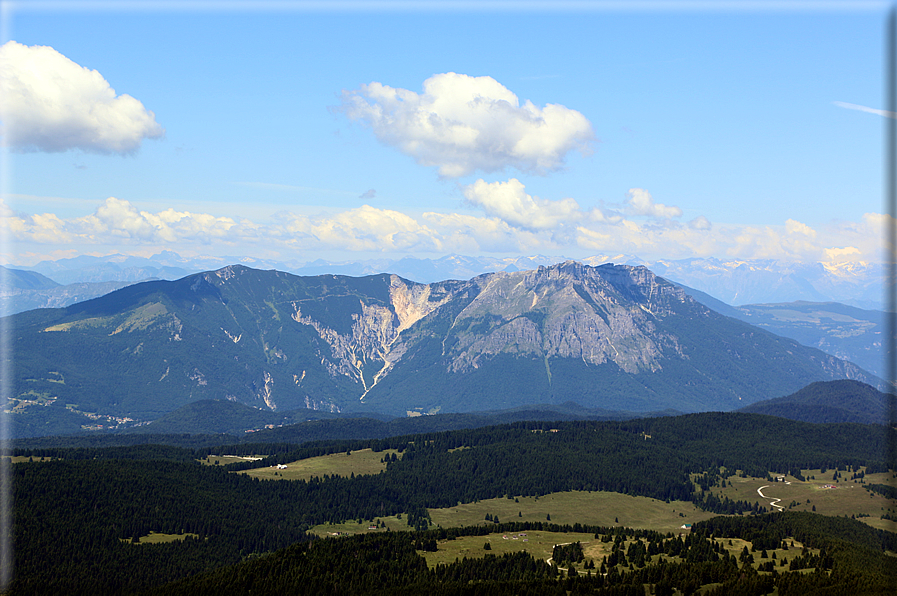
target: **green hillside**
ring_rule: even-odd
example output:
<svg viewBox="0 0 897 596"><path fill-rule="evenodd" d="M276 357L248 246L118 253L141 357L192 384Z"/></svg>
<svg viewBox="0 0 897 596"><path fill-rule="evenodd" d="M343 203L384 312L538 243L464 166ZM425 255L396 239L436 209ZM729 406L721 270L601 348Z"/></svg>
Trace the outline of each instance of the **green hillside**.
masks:
<svg viewBox="0 0 897 596"><path fill-rule="evenodd" d="M756 403L739 410L748 413L766 414L801 421L819 423L834 423L849 422L865 424L885 424L888 418L888 395L866 384L857 381L840 380L813 383L792 394Z"/></svg>
<svg viewBox="0 0 897 596"><path fill-rule="evenodd" d="M897 573L894 558L883 553L897 549L897 536L846 518L833 521L810 513L786 512L763 515L771 506L752 489L740 498L728 498L729 483L754 476L756 485L770 484L769 474L786 474L795 481L802 470L824 468L854 475L853 488L862 497L865 478L885 478L884 449L895 437L882 427L808 424L759 415L711 413L618 422L535 422L362 441L267 446L276 452L265 460L220 466L194 462L210 451L142 446L100 449L43 449L25 453L13 467L16 575L10 594L65 593L127 594L156 589L163 593L246 592L249 581L254 592L269 593L369 593L373 584L391 593L411 584L454 595L470 584L504 577L502 591L519 593L577 589L565 570L572 563L587 578L582 561L550 565L540 577L529 574L540 565L526 554L509 568L501 560L483 557L431 574L419 553L462 535L536 531L592 533L605 544L623 544L625 559L603 562L616 570L611 584L583 584L583 590L618 586L669 585L685 592L706 584L737 582L746 573L768 592L795 594L811 586L880 592ZM686 501L706 511L735 516L695 525L684 541L668 543L675 535L578 524L556 526L548 519L539 522L487 521L472 528L436 528L427 510L498 498L535 497L566 491L604 491L665 501ZM308 480L260 481L235 471L338 453L347 462L354 451L368 448L384 454L385 469L378 474L317 476ZM386 517L395 526L367 537L314 540L304 532L323 523L372 525ZM787 565L777 560L774 573L763 570L760 550L776 548L784 539L798 541L814 551L790 550ZM724 548L726 540L746 540L751 563ZM326 569L289 553L310 553L330 561ZM164 544L142 544L152 532L174 538ZM240 445L216 447L216 454L236 453ZM343 588L346 578L362 575L370 578ZM167 582L192 577L175 586ZM418 533L396 531L403 526ZM416 570L408 576L406 562Z"/></svg>

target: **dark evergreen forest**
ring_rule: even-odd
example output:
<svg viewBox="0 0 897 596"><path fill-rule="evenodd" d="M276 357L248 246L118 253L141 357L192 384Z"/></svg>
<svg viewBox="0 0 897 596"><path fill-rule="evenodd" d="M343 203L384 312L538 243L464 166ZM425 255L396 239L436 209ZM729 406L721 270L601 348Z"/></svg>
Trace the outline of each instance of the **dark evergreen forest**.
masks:
<svg viewBox="0 0 897 596"><path fill-rule="evenodd" d="M304 444L226 445L193 449L155 445L106 448L45 447L18 451L19 455L57 459L14 464L15 574L11 594L127 594L150 590L168 593L273 593L515 593L633 593L647 582L662 594L715 582L759 594L777 587L782 595L848 588L880 593L897 576L894 559L881 553L897 550L895 534L876 532L856 521L786 513L767 514L757 504L707 498L705 489L721 481L720 467L764 478L769 471L800 473L800 468L887 470L883 455L890 436L883 427L858 425L815 425L756 415L711 413L620 422L524 422L484 428L359 441L328 441ZM616 567L607 572L560 577L556 569L525 555L468 560L428 571L418 551L459 531L486 533L515 524L494 524L461 530L434 528L426 509L509 495L536 496L568 490L611 491L665 500L683 499L716 513L741 514L695 525L689 539L697 545L712 534L738 536L762 546L801 532L807 542L818 536L826 555L812 563L826 578L777 571L778 575L749 574L742 565L704 547L681 565ZM346 478L327 475L307 481L260 481L233 471L361 448L400 450L380 474ZM403 513L410 530L357 538L318 540L305 532L315 524L388 516ZM254 453L272 454L267 459L228 466L204 466L195 461L209 453ZM129 541L152 532L191 535L181 542L136 546ZM673 537L646 536L645 553L632 555L640 562ZM875 563L871 580L851 575L863 560ZM572 527L568 530L607 534L620 529ZM840 542L822 543L822 535L839 536Z"/></svg>
<svg viewBox="0 0 897 596"><path fill-rule="evenodd" d="M524 552L462 559L429 570L414 543L433 537L443 540L490 530L478 527L423 532L368 535L296 545L265 557L171 584L150 592L154 594L192 595L243 594L459 594L470 595L559 594L645 595L645 585L650 585L654 595L693 594L701 585L716 584L709 594L763 595L777 589L782 596L817 594L891 594L897 579L897 564L880 550L893 545L894 534L886 537L854 520L833 520L816 514L787 512L753 517L717 518L696 526L690 534L679 536L626 528L578 527L576 531L596 532L596 537L615 544L611 556L598 567L564 572ZM759 528L770 528L766 534L800 535L805 543L823 549L820 555L795 557L790 564L770 565L770 573L759 573L743 558L728 554L711 537L752 538ZM548 529L570 532L574 528L535 524L501 524L497 531ZM578 561L577 549L571 544L562 561L569 566ZM681 557L682 563L664 563L659 554ZM623 539L636 539L627 549L622 548Z"/></svg>

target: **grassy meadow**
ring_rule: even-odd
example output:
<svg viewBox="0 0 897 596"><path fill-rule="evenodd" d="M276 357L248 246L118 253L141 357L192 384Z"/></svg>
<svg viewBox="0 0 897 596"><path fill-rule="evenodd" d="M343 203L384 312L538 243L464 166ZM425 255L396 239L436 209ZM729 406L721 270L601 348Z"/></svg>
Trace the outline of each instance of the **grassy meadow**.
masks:
<svg viewBox="0 0 897 596"><path fill-rule="evenodd" d="M154 544L175 542L184 540L188 535L194 539L199 538L197 534L188 533L182 534L168 534L151 531L148 535L139 537L136 543L139 544ZM133 540L125 539L121 539L121 542L134 544Z"/></svg>
<svg viewBox="0 0 897 596"><path fill-rule="evenodd" d="M398 452L394 450L386 450L379 452L375 452L370 449L352 451L349 455L345 452L310 458L288 463L285 469L279 469L275 466L248 470L239 473L262 479L289 480L308 480L315 476L334 475L344 477L376 474L386 469L386 464L382 462L383 458Z"/></svg>
<svg viewBox="0 0 897 596"><path fill-rule="evenodd" d="M679 532L682 525L714 517L714 514L699 510L692 503L679 501L667 502L640 496L632 496L611 492L572 491L536 497L497 498L440 509L429 509L432 521L438 526L453 527L484 523L486 514L496 517L502 522L527 521L550 521L557 524L582 524L608 526L622 526L641 529L651 529L663 532Z"/></svg>
<svg viewBox="0 0 897 596"><path fill-rule="evenodd" d="M491 554L498 556L508 553L525 551L544 560L551 558L554 545L579 541L584 545L595 541L594 534L578 533L564 533L537 531L498 533L482 536L466 536L451 540L438 541L436 552L419 552L426 558L429 568L441 563L448 564L465 557L476 558ZM484 545L488 542L492 550L485 550Z"/></svg>
<svg viewBox="0 0 897 596"><path fill-rule="evenodd" d="M554 545L578 542L582 543L585 560L575 565L581 572L586 561L592 560L598 570L603 559L611 554L613 542L603 542L592 534L529 531L525 532L496 533L483 536L468 536L455 539L439 541L436 552L419 551L431 568L439 564L448 564L462 558L483 557L488 554L499 556L510 552L526 551L536 558L547 560L551 558ZM753 552L753 567L758 568L762 563L774 560L780 569L783 561L788 561L802 553L803 544L790 538L786 540L789 549L768 550L766 558L762 558L762 552ZM714 539L730 554L738 558L746 546L750 552L752 543L739 539ZM655 555L668 562L679 562L681 557L671 557L664 555ZM623 549L627 549L633 540L625 540ZM819 554L818 549L808 549L808 553ZM483 548L488 541L490 549Z"/></svg>
<svg viewBox="0 0 897 596"><path fill-rule="evenodd" d="M714 517L714 513L702 511L689 502L679 501L667 502L646 497L607 492L572 491L535 497L506 497L461 504L447 508L429 510L433 523L444 528L486 524L486 514L502 522L523 521L550 521L557 524L580 524L626 527L676 533L682 531L682 526ZM772 482L764 478L728 476L725 488L713 487L712 492L735 501L755 502L772 510L771 502L780 499L777 503L786 510L811 511L830 516L853 516L875 528L895 531L895 523L880 517L895 505L881 495L864 490L862 482L850 480L851 473L841 471L841 478L833 479L834 470L802 470L804 481L786 475L783 482ZM288 480L307 480L315 476L332 475L343 476L376 474L386 468L383 458L397 452L391 449L379 453L366 448L348 454L344 452L290 462L285 469L268 467L238 472L263 479ZM369 532L370 520L355 520L343 524L318 526L313 531L321 536ZM204 464L223 465L251 458L222 455L205 458ZM407 521L394 516L377 519L394 531L408 529ZM889 473L865 475L864 482L885 484L892 480Z"/></svg>
<svg viewBox="0 0 897 596"><path fill-rule="evenodd" d="M332 537L342 535L352 535L362 533L380 532L391 531L408 531L412 529L407 523L407 518L400 514L395 516L389 516L379 517L375 520L348 520L342 523L327 523L318 525L311 528L308 531L322 537ZM376 524L377 529L369 529Z"/></svg>
<svg viewBox="0 0 897 596"><path fill-rule="evenodd" d="M785 476L785 482L770 482L766 479L732 476L726 479L727 486L723 488L715 487L711 490L716 494L728 496L732 500L755 501L771 510L776 509L769 504L775 499L781 499L776 503L786 510L801 511L810 511L829 516L855 516L858 520L878 529L895 531L895 522L882 520L880 516L896 505L881 495L865 490L862 483L850 479L851 473L841 471L842 478L833 481L834 471L829 469L824 473L816 470L801 470L805 480L801 481L791 476ZM864 479L866 484L887 484L893 481L890 473L868 474ZM767 487L762 489L762 498L758 491L762 487Z"/></svg>
<svg viewBox="0 0 897 596"><path fill-rule="evenodd" d="M224 465L246 461L252 461L261 459L265 456L246 456L224 455L211 455L198 461L206 465Z"/></svg>
<svg viewBox="0 0 897 596"><path fill-rule="evenodd" d="M10 462L14 464L18 463L37 462L51 461L55 458L48 457L16 456L2 456L2 459Z"/></svg>

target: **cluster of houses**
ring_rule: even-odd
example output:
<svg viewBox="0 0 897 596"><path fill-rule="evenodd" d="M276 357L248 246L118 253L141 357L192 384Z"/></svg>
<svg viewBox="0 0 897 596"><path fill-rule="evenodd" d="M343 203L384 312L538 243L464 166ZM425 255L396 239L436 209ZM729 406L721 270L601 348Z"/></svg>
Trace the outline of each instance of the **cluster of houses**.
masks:
<svg viewBox="0 0 897 596"><path fill-rule="evenodd" d="M523 533L520 533L515 536L513 534L509 536L510 535L503 535L503 539L506 540L517 540L521 538L523 538L523 542L527 542L529 538L526 538L527 534Z"/></svg>

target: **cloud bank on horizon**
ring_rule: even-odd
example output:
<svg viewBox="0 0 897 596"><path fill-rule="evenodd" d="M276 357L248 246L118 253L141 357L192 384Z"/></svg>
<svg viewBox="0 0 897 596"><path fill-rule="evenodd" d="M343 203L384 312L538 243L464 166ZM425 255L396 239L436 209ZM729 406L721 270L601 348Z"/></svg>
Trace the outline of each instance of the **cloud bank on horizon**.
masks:
<svg viewBox="0 0 897 596"><path fill-rule="evenodd" d="M868 213L860 222L835 222L819 231L790 218L782 225L759 226L713 225L701 216L687 223L659 217L638 221L620 214L606 214L597 209L583 212L573 200L549 201L529 196L520 182L514 179L506 183L478 182L463 189L470 202L481 206L485 215L426 212L417 217L368 205L336 213L312 216L288 212L280 213L276 221L262 222L170 209L153 213L139 209L127 201L110 196L90 215L63 219L53 214L21 214L0 203L0 214L12 240L26 245L37 260L51 254L54 248L71 245L121 250L166 249L204 254L214 244L233 249L281 250L285 252L341 251L363 253L461 254L500 253L528 254L533 252L624 253L678 258L720 256L748 259L837 262L852 261L882 261L882 230L895 221L887 215ZM654 203L647 190L631 189L627 206L637 197L641 209L669 211L675 208Z"/></svg>
<svg viewBox="0 0 897 596"><path fill-rule="evenodd" d="M621 252L677 258L716 256L813 261L881 261L884 225L892 220L887 216L869 212L858 222L835 222L818 230L791 218L764 227L712 222L702 214L683 221L683 208L658 202L646 188L629 188L618 203L586 206L583 199L568 197L540 198L515 176L506 180L488 181L483 178L458 186L466 212L423 210L413 213L368 205L311 215L285 209L270 220L255 220L170 208L151 212L114 195L98 203L93 213L75 217L17 212L8 200L0 202L0 214L10 239L22 250L5 258L10 262L24 258L36 260L69 245L99 251L111 246L119 250L169 249L200 254L214 245L247 251L336 251L364 253L557 253ZM566 157L574 151L588 157L596 140L593 124L580 112L559 104L536 105L519 97L493 78L448 72L425 79L422 94L374 82L341 93L341 104L331 111L370 130L379 142L409 157L444 180L511 170L540 177L563 174ZM99 72L82 67L48 46L27 46L11 41L0 48L0 83L5 89L1 107L3 144L14 151L63 152L71 150L104 154L135 154L144 140L162 138L166 132L138 99L117 94ZM371 188L359 198L371 200L378 194Z"/></svg>

